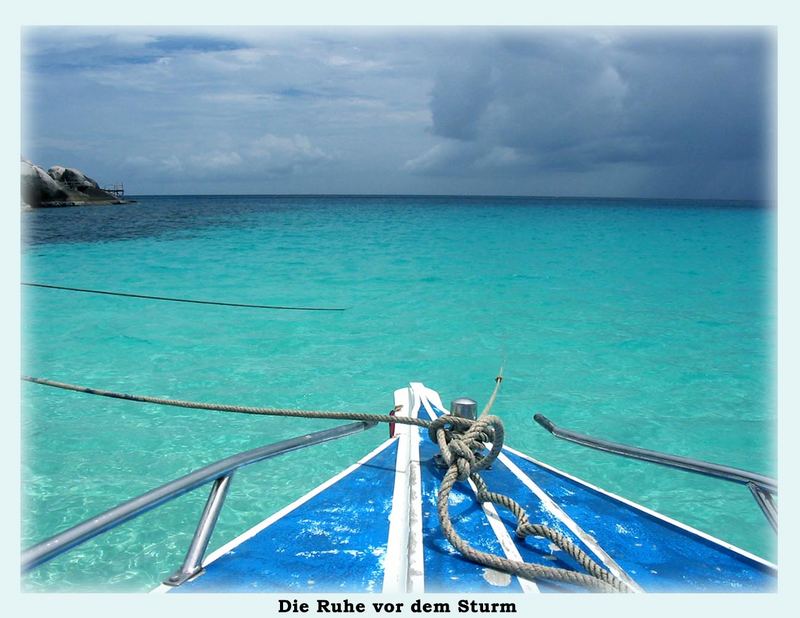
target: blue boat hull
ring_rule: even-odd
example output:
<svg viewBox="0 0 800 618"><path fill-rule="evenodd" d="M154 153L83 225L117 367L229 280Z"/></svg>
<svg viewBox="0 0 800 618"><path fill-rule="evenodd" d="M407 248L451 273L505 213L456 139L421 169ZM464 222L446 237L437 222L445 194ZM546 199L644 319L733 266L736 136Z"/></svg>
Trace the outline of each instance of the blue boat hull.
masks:
<svg viewBox="0 0 800 618"><path fill-rule="evenodd" d="M161 587L161 591L182 593L199 592L528 592L584 592L580 587L545 581L532 582L489 569L464 559L447 541L440 530L435 499L444 470L433 461L438 449L428 438L426 430L397 425L397 434L350 468L207 557L202 574L178 587ZM507 494L527 509L531 521L544 523L568 536L602 566L629 583L634 590L649 592L762 592L776 589L776 567L757 557L545 465L505 446L501 455L482 475L493 491ZM515 517L490 505L480 505L470 484L458 482L450 496L450 513L458 533L475 548L512 559L583 572L581 566L544 538L515 539ZM437 393L417 383L394 394L406 414L432 418L444 413Z"/></svg>

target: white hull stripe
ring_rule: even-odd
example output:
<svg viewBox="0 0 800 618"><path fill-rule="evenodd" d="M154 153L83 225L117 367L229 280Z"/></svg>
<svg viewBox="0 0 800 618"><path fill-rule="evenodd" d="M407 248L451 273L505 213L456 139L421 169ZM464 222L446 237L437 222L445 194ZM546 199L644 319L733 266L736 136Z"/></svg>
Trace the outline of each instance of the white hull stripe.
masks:
<svg viewBox="0 0 800 618"><path fill-rule="evenodd" d="M408 425L396 424L395 434L399 441L396 458L394 487L392 499L392 509L389 519L389 526L387 550L384 560L384 575L382 592L387 593L404 593L408 591L412 561L412 554L422 550L415 547L417 539L412 530L414 520L412 488L415 475L413 468L415 464L412 443L412 434L417 433L415 428ZM418 407L413 391L409 388L395 390L395 405L403 405L397 416L415 417Z"/></svg>
<svg viewBox="0 0 800 618"><path fill-rule="evenodd" d="M410 454L409 477L410 492L409 499L410 503L409 520L409 543L407 592L420 594L424 592L424 565L422 499L422 490L419 449L420 435L416 427L409 427ZM419 401L416 397L417 401L413 412L415 417L419 414Z"/></svg>

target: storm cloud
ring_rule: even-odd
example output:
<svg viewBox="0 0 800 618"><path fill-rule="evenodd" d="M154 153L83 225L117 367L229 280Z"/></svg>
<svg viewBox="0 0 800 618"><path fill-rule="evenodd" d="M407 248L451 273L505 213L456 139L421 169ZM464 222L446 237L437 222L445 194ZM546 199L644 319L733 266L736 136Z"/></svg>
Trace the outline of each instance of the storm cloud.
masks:
<svg viewBox="0 0 800 618"><path fill-rule="evenodd" d="M304 29L127 29L112 30L36 28L26 30L23 45L24 155L43 165L58 163L83 167L94 176L125 179L137 192L529 194L763 199L769 197L774 129L773 31L766 29Z"/></svg>
<svg viewBox="0 0 800 618"><path fill-rule="evenodd" d="M578 175L621 167L640 172L642 191L648 186L667 195L686 192L706 195L729 194L731 188L744 195L764 194L770 130L770 80L768 43L763 38L717 33L694 34L572 35L561 33L536 37L514 36L464 47L453 62L440 67L431 96L432 132L445 140L406 164L410 171L438 175L483 173L542 174L557 172Z"/></svg>

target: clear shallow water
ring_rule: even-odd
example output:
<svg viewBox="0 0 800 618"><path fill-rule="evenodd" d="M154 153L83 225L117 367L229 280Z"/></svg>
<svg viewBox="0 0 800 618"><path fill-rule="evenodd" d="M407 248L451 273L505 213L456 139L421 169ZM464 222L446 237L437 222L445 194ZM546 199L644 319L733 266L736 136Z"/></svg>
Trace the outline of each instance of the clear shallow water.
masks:
<svg viewBox="0 0 800 618"><path fill-rule="evenodd" d="M558 424L611 439L774 474L773 327L773 211L742 203L570 199L313 197L144 197L132 205L23 212L23 281L243 303L348 307L341 313L284 312L179 304L23 288L23 371L27 374L115 390L188 399L258 405L386 412L394 389L416 380L440 391L445 402L465 394L485 403L499 366L504 362L506 379L494 409L506 422L507 443L555 466L773 560L774 536L745 488L592 451L554 439L530 419L542 411ZM172 409L99 398L23 383L23 547L179 475L234 452L333 424ZM27 590L150 590L180 564L207 494L203 489L156 510L45 565L23 580ZM382 428L241 470L235 478L210 549L220 545L348 465L386 438Z"/></svg>

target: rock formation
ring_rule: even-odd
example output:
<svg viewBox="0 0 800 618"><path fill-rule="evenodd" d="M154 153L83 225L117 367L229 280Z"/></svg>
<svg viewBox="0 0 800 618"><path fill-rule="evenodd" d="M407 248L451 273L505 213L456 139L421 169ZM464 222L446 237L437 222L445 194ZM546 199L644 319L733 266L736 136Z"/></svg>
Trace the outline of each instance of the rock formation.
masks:
<svg viewBox="0 0 800 618"><path fill-rule="evenodd" d="M69 206L83 204L100 204L123 203L118 197L100 188L97 182L76 169L59 166L53 166L46 172L40 167L24 159L21 162L21 196L23 204L36 208L41 207Z"/></svg>

